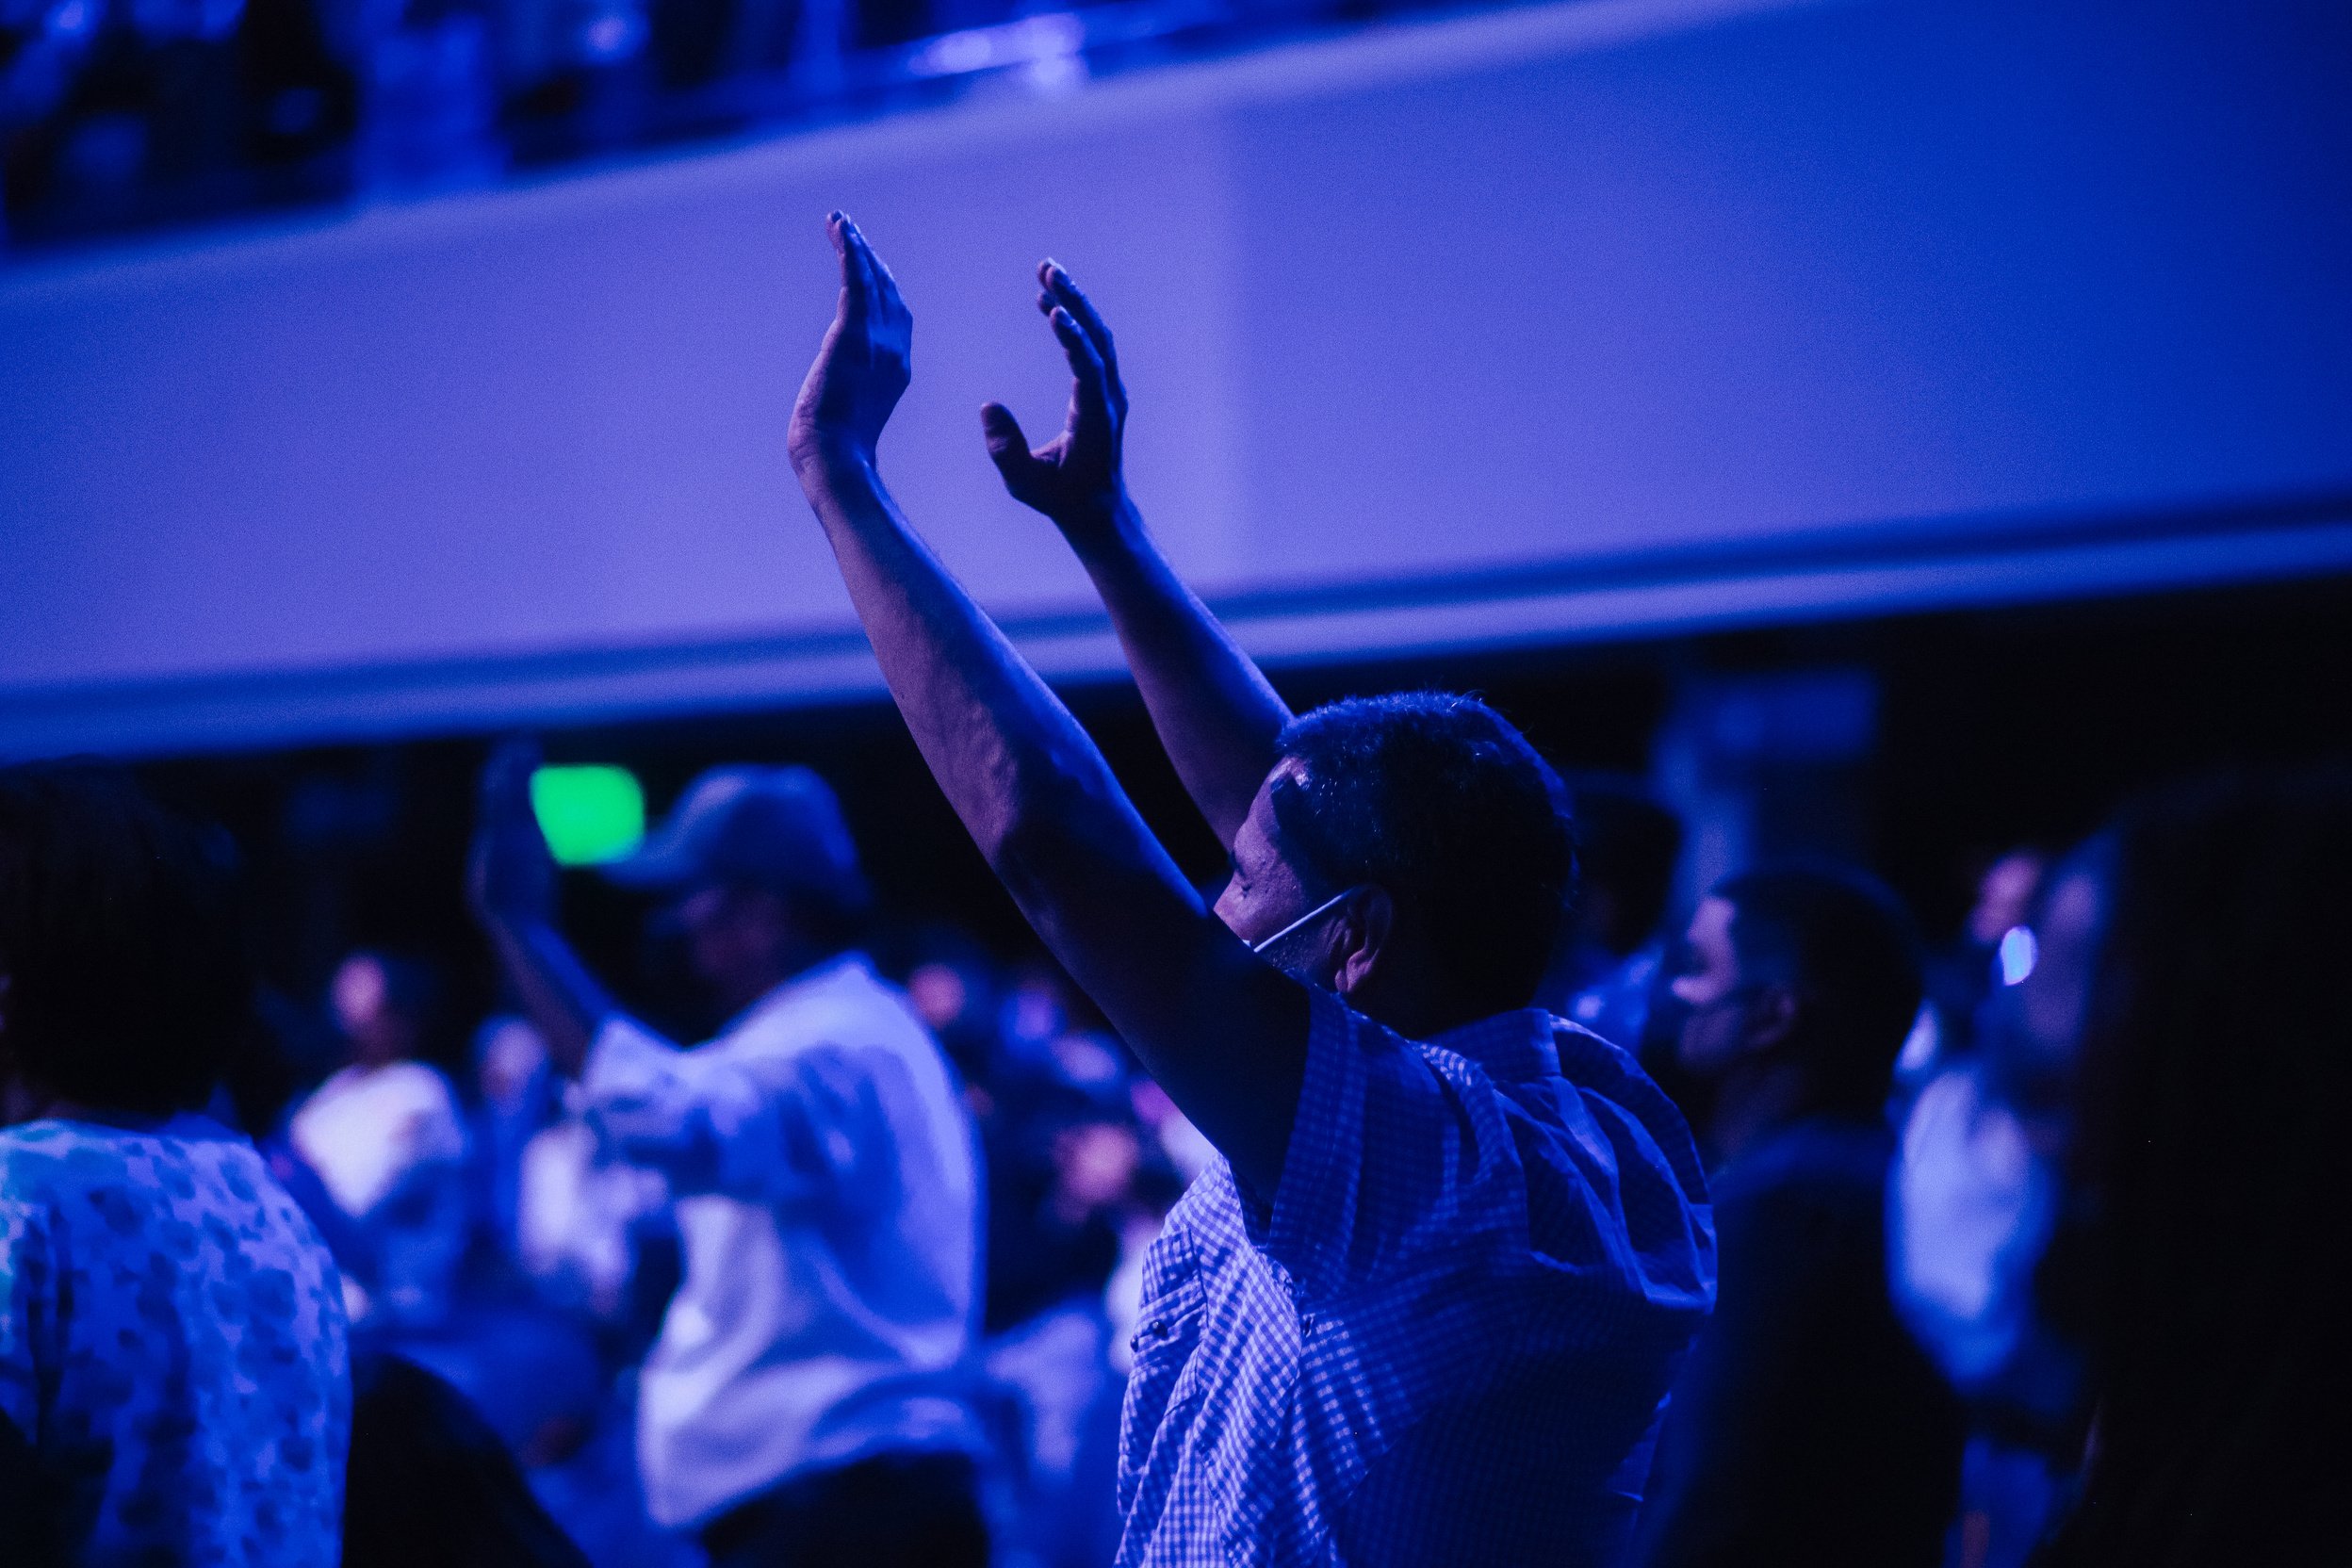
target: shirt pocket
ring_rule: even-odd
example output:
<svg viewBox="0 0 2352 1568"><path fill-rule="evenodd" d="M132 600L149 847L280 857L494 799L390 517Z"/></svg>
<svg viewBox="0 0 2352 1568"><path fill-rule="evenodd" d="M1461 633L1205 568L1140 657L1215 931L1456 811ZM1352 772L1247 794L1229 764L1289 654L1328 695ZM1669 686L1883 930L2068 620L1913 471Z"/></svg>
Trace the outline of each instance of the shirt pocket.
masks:
<svg viewBox="0 0 2352 1568"><path fill-rule="evenodd" d="M1130 1346L1134 1357L1123 1401L1118 1473L1118 1499L1122 1515L1132 1510L1142 1476L1152 1467L1154 1452L1163 1439L1180 1446L1182 1435L1168 1431L1177 1385L1199 1346L1204 1297L1198 1276L1183 1278L1140 1309Z"/></svg>

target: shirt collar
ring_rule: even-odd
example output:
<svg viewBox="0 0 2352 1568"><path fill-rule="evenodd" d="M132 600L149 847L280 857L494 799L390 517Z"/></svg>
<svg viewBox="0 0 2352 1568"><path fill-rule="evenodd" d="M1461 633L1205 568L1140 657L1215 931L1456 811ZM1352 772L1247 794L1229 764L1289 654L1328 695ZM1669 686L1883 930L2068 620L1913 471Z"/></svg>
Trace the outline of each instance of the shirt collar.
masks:
<svg viewBox="0 0 2352 1568"><path fill-rule="evenodd" d="M1498 1079L1526 1079L1558 1075L1560 1070L1554 1032L1558 1021L1541 1008L1528 1008L1494 1015L1440 1034L1427 1043L1469 1059Z"/></svg>
<svg viewBox="0 0 2352 1568"><path fill-rule="evenodd" d="M871 974L871 964L863 953L853 949L837 954L788 977L728 1021L722 1033L733 1033L755 1020L825 988L854 974Z"/></svg>

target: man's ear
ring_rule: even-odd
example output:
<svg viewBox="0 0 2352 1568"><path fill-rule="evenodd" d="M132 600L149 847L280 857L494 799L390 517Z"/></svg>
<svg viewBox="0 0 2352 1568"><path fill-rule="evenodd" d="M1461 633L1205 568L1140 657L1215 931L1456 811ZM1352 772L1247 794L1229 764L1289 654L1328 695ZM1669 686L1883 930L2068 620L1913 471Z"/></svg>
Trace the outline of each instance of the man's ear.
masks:
<svg viewBox="0 0 2352 1568"><path fill-rule="evenodd" d="M1744 1048L1752 1052L1770 1050L1785 1042L1795 1031L1800 1003L1795 988L1782 982L1771 982L1760 987L1746 1010Z"/></svg>
<svg viewBox="0 0 2352 1568"><path fill-rule="evenodd" d="M1378 886L1367 886L1348 901L1331 930L1339 953L1331 988L1345 997L1369 985L1382 972L1394 928L1395 907L1388 892Z"/></svg>

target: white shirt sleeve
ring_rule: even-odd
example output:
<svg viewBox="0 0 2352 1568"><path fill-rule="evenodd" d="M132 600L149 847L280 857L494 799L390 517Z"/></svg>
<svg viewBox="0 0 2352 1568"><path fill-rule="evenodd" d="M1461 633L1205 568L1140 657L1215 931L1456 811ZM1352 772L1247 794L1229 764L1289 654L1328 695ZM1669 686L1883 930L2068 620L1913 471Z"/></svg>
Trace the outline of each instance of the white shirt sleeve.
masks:
<svg viewBox="0 0 2352 1568"><path fill-rule="evenodd" d="M874 1081L877 1069L893 1065L887 1053L814 1046L786 1055L705 1058L681 1051L629 1019L615 1017L598 1032L581 1078L587 1119L620 1159L662 1173L675 1197L714 1194L772 1205L841 1200L870 1191L889 1171L889 1129Z"/></svg>

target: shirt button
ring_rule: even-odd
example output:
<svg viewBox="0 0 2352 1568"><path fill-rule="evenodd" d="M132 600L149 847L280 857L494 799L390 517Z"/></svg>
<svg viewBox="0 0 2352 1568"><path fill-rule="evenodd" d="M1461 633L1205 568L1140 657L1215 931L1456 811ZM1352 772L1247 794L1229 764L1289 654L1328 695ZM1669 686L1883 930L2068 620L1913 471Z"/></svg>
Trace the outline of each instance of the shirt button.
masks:
<svg viewBox="0 0 2352 1568"><path fill-rule="evenodd" d="M1316 1328L1316 1318L1312 1313L1301 1315L1300 1324L1300 1331L1302 1340L1312 1337Z"/></svg>

